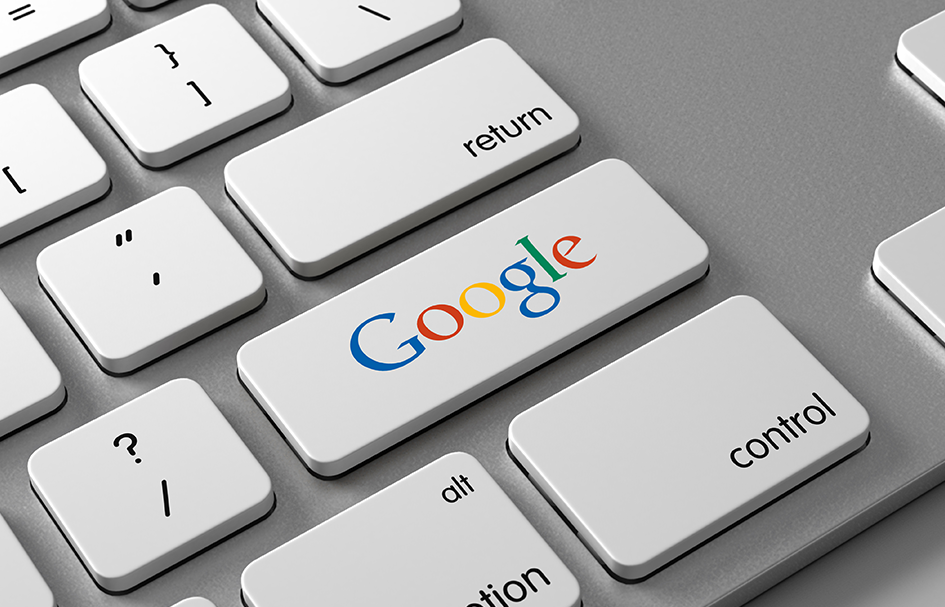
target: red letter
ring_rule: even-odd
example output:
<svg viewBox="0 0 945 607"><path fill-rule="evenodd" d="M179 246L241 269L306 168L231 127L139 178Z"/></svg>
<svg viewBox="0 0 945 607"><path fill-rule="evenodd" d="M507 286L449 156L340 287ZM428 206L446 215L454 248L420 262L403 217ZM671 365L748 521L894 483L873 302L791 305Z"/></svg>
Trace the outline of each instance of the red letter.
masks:
<svg viewBox="0 0 945 607"><path fill-rule="evenodd" d="M592 264L596 260L597 255L585 262L578 262L568 259L567 257L582 239L576 236L565 236L558 240L553 247L553 254L556 261L566 268L573 269L582 269ZM564 253L559 252L558 247L561 242L567 242L571 243L571 247Z"/></svg>
<svg viewBox="0 0 945 607"><path fill-rule="evenodd" d="M455 307L444 304L430 306L418 316L417 325L419 332L425 337L431 340L438 341L442 341L447 340L457 335L462 329L464 324L464 320L462 315ZM431 310L439 310L447 313L453 318L457 325L456 331L448 335L439 335L428 328L424 321L424 315Z"/></svg>

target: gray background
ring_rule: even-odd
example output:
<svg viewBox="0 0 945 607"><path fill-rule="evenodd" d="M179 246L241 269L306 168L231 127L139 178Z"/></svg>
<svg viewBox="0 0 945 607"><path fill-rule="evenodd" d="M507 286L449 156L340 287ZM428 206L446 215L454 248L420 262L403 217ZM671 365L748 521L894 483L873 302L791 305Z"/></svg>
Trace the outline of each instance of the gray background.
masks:
<svg viewBox="0 0 945 607"><path fill-rule="evenodd" d="M945 109L894 66L893 55L900 32L945 7L935 1L847 0L608 1L466 0L466 25L456 34L342 88L319 84L258 16L249 0L223 2L288 74L296 101L291 112L163 173L141 168L79 91L76 69L81 58L204 2L179 0L154 12L140 13L112 0L115 23L102 35L0 79L0 93L33 81L48 87L107 160L115 186L109 198L0 250L0 285L63 371L70 397L64 411L0 443L0 509L52 587L61 605L166 606L192 595L204 595L221 607L238 607L239 574L248 562L451 450L463 450L476 455L582 582L587 606L736 604L742 602L943 480L945 350L869 277L870 258L878 242L942 206ZM710 244L712 271L705 281L568 354L341 480L326 482L311 478L236 381L235 354L243 342L607 156L629 161ZM508 424L516 414L730 296L744 293L763 301L869 410L873 421L873 443L861 453L641 585L624 586L610 579L508 458L503 448ZM486 36L507 40L582 117L583 143L576 151L408 235L315 283L292 278L223 193L223 166L229 158ZM273 478L280 505L270 519L126 597L108 597L96 589L29 489L26 461L35 448L177 376L194 378L203 386ZM127 379L102 374L38 288L34 260L43 247L176 184L196 188L263 271L271 297L262 311ZM762 597L757 604L927 604L942 585L935 573L945 561L941 489Z"/></svg>

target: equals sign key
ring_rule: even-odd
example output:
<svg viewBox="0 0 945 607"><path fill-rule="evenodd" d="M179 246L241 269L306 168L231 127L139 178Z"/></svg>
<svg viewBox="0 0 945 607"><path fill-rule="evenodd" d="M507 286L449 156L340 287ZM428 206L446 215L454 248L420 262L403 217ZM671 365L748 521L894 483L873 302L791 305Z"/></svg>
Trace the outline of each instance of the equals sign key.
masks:
<svg viewBox="0 0 945 607"><path fill-rule="evenodd" d="M14 21L21 19L37 12L33 9L31 4L26 4L7 13L12 16Z"/></svg>

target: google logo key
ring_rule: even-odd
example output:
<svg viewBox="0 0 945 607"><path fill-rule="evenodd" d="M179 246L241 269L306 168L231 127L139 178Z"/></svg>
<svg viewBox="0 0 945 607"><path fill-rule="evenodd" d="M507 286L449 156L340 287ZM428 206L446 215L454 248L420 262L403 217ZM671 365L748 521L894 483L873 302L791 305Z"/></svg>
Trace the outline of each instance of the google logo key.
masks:
<svg viewBox="0 0 945 607"><path fill-rule="evenodd" d="M364 352L359 339L362 331L371 323L385 321L394 322L395 312L382 313L365 320L353 332L350 343L350 350L356 361L365 367L377 371L393 371L411 363L427 350L420 336L431 341L444 341L454 338L463 330L465 323L464 315L474 318L483 319L497 315L505 308L507 300L506 292L515 293L524 291L528 293L518 305L518 310L525 319L540 318L554 311L561 301L561 295L556 288L535 284L539 274L532 265L537 265L554 283L566 277L568 272L559 272L531 242L526 234L514 244L522 246L529 256L509 265L498 274L498 284L487 282L478 282L467 287L458 297L459 310L455 305L441 303L429 306L420 313L416 320L417 334L400 344L398 350L408 348L413 352L406 359L394 363L380 362ZM593 264L597 259L597 255L583 261L574 260L571 256L582 239L577 235L562 236L555 242L551 251L556 262L569 270L581 270ZM448 314L455 323L455 329L449 334L437 333L429 327L425 319L426 315L434 310ZM498 304L495 310L483 311L476 309L469 301L468 294L477 288L492 293ZM531 303L534 298L542 294L549 295L552 301L543 306Z"/></svg>
<svg viewBox="0 0 945 607"><path fill-rule="evenodd" d="M707 275L709 250L701 237L625 162L606 159L458 234L250 341L238 353L239 377L312 472L327 479L343 473L617 323L641 311Z"/></svg>

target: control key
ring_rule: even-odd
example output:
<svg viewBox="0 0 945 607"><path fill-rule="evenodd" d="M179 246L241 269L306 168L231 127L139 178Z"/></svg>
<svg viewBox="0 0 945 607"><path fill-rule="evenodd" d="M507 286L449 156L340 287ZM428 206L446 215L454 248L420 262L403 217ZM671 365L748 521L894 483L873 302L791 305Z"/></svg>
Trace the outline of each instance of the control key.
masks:
<svg viewBox="0 0 945 607"><path fill-rule="evenodd" d="M777 498L864 448L869 438L870 419L865 409L761 303L751 297L733 297L514 418L509 431L509 452L575 528L581 538L613 575L626 581L641 581Z"/></svg>

